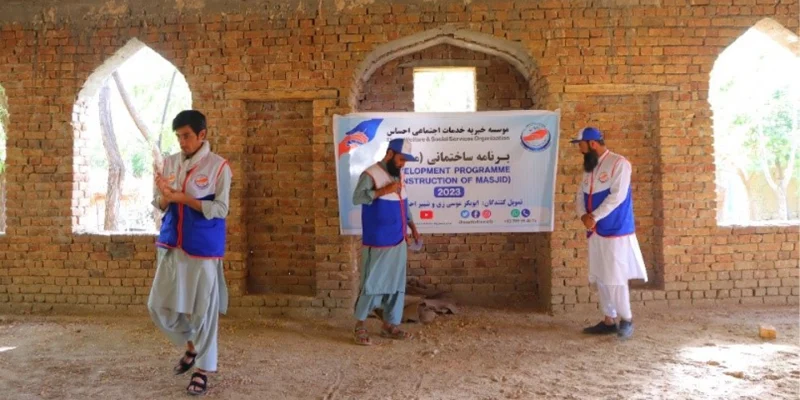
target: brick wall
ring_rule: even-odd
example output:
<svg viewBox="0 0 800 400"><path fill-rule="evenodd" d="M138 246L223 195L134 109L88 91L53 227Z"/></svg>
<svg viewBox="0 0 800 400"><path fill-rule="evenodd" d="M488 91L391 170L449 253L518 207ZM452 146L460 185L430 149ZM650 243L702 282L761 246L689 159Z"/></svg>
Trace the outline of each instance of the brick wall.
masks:
<svg viewBox="0 0 800 400"><path fill-rule="evenodd" d="M0 131L3 137L0 141L0 146L3 146L3 150L5 147L5 132L7 129L7 99L4 88L0 84ZM5 210L6 189L5 168L0 171L0 232L5 232L6 223L5 218L6 213ZM3 166L5 160L3 158Z"/></svg>
<svg viewBox="0 0 800 400"><path fill-rule="evenodd" d="M536 61L528 82L530 103L513 94L486 108L527 107L562 110L562 136L556 195L556 228L553 233L527 236L463 235L431 238L442 251L429 259L412 259L411 271L442 265L470 280L465 290L486 290L483 284L501 270L524 279L516 290L533 290L546 307L556 312L596 307L596 300L586 284L585 243L572 206L581 162L567 142L574 130L594 120L615 139L610 145L634 160L641 239L657 283L632 294L637 304L797 303L798 295L798 227L726 228L716 227L712 122L707 96L709 74L717 55L747 29L767 16L798 32L798 1L775 2L707 0L703 2L631 1L576 2L442 1L409 0L398 4L299 0L262 7L231 0L208 0L204 2L87 2L66 4L50 0L4 4L0 22L0 82L7 90L11 117L8 125L7 230L0 238L0 310L143 310L153 273L153 236L73 235L73 192L80 191L74 146L80 147L80 136L72 125L76 96L93 73L134 36L169 60L187 77L195 107L207 112L213 147L232 162L234 177L226 269L233 311L248 314L297 310L349 314L356 289L358 241L338 236L335 175L332 166L331 115L350 112L360 66L376 50L408 48L402 38L446 25L496 38L481 48L507 60L524 55ZM313 255L312 296L284 293L248 293L249 250L258 241L248 208L265 182L249 182L255 170L248 167L260 153L249 149L252 107L280 107L288 101L304 103L302 129L310 133L310 156L296 154L309 169L292 171L293 188L308 193L305 177L311 176L312 219L307 223L291 215L266 215L260 218L288 219L303 240L300 252L281 249L283 260L298 269ZM467 248L484 252L460 263L457 256ZM490 263L513 248L507 263ZM422 49L405 60L423 59ZM486 75L503 76L502 68L490 73Z"/></svg>
<svg viewBox="0 0 800 400"><path fill-rule="evenodd" d="M247 240L248 293L284 293L314 296L314 225L311 221L313 210L313 176L311 168L312 102L300 102L252 102L247 105L247 144L244 181L247 187L245 200Z"/></svg>
<svg viewBox="0 0 800 400"><path fill-rule="evenodd" d="M541 248L549 246L545 234L463 234L459 235L431 235L426 240L426 252L410 253L408 275L436 288L450 292L462 301L475 303L504 302L511 296L523 297L532 303L537 301L537 270L547 267L548 263ZM360 102L358 111L414 111L414 80L413 71L415 67L475 67L476 105L478 111L518 109L530 109L532 101L528 95L528 82L507 62L498 57L464 49L450 45L437 45L418 52L395 59L380 67L365 84L364 91L365 98Z"/></svg>
<svg viewBox="0 0 800 400"><path fill-rule="evenodd" d="M414 86L413 71L415 67L475 67L476 105L478 111L522 109L531 109L532 101L528 93L528 82L506 61L498 57L449 45L437 45L415 53L392 60L377 70L364 87L365 99L360 102L358 111L414 111Z"/></svg>
<svg viewBox="0 0 800 400"><path fill-rule="evenodd" d="M626 157L633 164L631 183L633 192L637 239L640 245L649 278L648 284L658 283L662 274L659 268L662 264L656 260L656 256L661 253L661 238L658 232L654 213L656 197L655 188L660 181L657 172L659 166L658 151L658 136L654 126L653 100L646 93L636 95L604 95L592 96L564 102L565 111L569 113L576 124L565 128L562 132L574 132L586 125L601 127L606 136L606 144L609 149ZM567 157L583 159L574 144L564 149ZM576 190L583 169L579 169L575 172L574 183Z"/></svg>

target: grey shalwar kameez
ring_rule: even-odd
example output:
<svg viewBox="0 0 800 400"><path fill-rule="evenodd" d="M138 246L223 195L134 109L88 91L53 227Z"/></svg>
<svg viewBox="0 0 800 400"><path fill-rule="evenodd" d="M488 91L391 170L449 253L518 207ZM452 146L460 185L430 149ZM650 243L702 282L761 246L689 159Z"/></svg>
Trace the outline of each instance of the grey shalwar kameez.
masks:
<svg viewBox="0 0 800 400"><path fill-rule="evenodd" d="M176 345L185 346L188 341L193 342L197 355L194 367L210 372L216 371L218 351L217 347L219 314L226 314L228 304L228 294L223 269L223 262L221 258L210 259L193 257L179 248L157 248L157 269L148 300L148 308L153 321L168 337ZM215 200L201 200L203 214L206 219L227 217L229 208L229 198L232 175L230 167L225 165L216 181ZM183 182L187 171L205 155L209 153L209 145L206 141L192 158L184 160L176 181ZM157 190L152 204L158 208L160 196Z"/></svg>
<svg viewBox="0 0 800 400"><path fill-rule="evenodd" d="M362 253L360 291L354 314L359 321L364 321L375 308L382 308L385 315L384 320L393 325L399 325L402 319L406 281L407 259L407 242L404 240L392 247L382 248L364 246ZM375 198L376 188L372 179L366 172L361 174L353 195L353 201L354 205L371 204ZM414 222L406 201L406 215L408 224ZM399 181L400 177L392 177L393 182ZM386 163L380 162L381 166L386 169Z"/></svg>

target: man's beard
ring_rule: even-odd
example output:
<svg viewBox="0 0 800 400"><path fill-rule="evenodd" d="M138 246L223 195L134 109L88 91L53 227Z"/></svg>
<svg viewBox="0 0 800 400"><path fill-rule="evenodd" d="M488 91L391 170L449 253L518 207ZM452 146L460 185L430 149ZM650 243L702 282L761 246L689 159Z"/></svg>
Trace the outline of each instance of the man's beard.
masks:
<svg viewBox="0 0 800 400"><path fill-rule="evenodd" d="M396 177L400 177L400 168L399 168L395 165L394 160L391 160L387 162L387 171L391 176Z"/></svg>
<svg viewBox="0 0 800 400"><path fill-rule="evenodd" d="M593 149L589 149L589 151L583 154L584 158L583 162L584 170L591 173L598 164L599 160L599 156L597 152Z"/></svg>

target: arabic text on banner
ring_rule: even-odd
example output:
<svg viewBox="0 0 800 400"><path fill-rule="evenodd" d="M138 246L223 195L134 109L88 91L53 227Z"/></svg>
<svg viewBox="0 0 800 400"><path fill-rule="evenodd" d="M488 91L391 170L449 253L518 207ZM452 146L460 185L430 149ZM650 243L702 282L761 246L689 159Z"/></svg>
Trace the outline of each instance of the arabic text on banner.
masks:
<svg viewBox="0 0 800 400"><path fill-rule="evenodd" d="M352 204L353 191L362 172L385 156L389 139L402 138L412 141L412 151L419 161L406 163L402 171L412 215L421 233L543 232L553 230L555 178L557 167L560 112L532 110L465 113L416 113L396 112L335 115L333 121L341 233L347 235L361 235L361 207Z"/></svg>

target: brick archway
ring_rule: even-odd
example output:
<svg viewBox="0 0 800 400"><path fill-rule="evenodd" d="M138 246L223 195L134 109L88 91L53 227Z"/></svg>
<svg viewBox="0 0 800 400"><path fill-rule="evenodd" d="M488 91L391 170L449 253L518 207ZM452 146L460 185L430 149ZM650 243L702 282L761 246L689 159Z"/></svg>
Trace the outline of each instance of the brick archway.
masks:
<svg viewBox="0 0 800 400"><path fill-rule="evenodd" d="M538 74L537 64L524 47L518 42L512 41L494 36L452 26L443 26L400 38L377 47L359 64L354 73L353 82L348 100L351 110L358 110L361 102L364 98L363 90L372 75L382 66L391 61L400 57L418 52L438 45L445 44L498 57L504 60L514 67L529 84L529 90L528 97L533 99L535 94L539 98L543 98L547 90L539 84L546 84Z"/></svg>
<svg viewBox="0 0 800 400"><path fill-rule="evenodd" d="M764 18L758 22L752 27L749 29L755 29L768 36L774 41L792 52L796 56L800 57L800 40L798 40L798 34L786 28L776 21L770 18Z"/></svg>
<svg viewBox="0 0 800 400"><path fill-rule="evenodd" d="M476 109L490 111L545 108L549 99L546 80L534 59L523 44L498 37L451 26L444 26L394 40L377 47L363 59L354 72L349 102L352 112L413 112L413 75L406 72L418 62L428 66L474 66L476 70ZM551 232L527 233L499 232L477 235L475 243L468 242L466 233L438 234L440 243L451 243L439 251L448 253L447 258L424 254L409 257L410 273L422 283L448 292L462 304L497 305L523 304L527 307L536 308L550 303ZM488 249L477 243L510 243L509 247ZM353 270L358 272L358 253L351 252ZM470 252L476 255L453 259L456 252Z"/></svg>
<svg viewBox="0 0 800 400"><path fill-rule="evenodd" d="M716 193L716 223L720 226L758 226L766 224L780 224L797 219L796 208L791 205L797 202L793 189L796 179L792 166L798 161L793 150L800 148L800 142L792 133L797 120L790 117L797 108L797 100L792 96L798 86L793 84L800 58L800 42L797 35L771 18L763 18L729 43L717 56L709 74L709 87L708 104L713 117L714 166ZM780 114L787 115L788 129L776 128L769 135L744 133L750 130L736 121L749 120L758 121L757 126L780 126ZM790 149L783 167L779 161L784 156L774 153L777 161L763 161L768 153L767 148L776 145ZM742 143L752 142L756 137L765 139L763 146L750 146ZM751 162L759 167L754 169L746 165ZM769 59L761 64L757 60Z"/></svg>
<svg viewBox="0 0 800 400"><path fill-rule="evenodd" d="M177 70L176 80L186 80L185 76L174 63L137 38L131 38L121 47L108 57L89 74L75 99L72 110L73 158L72 231L79 234L122 234L128 232L150 232L144 228L139 227L129 230L105 230L96 226L96 220L100 219L97 212L98 197L92 196L88 150L91 143L98 138L92 138L92 124L99 125L97 114L97 99L104 85L111 78L112 74L143 50L151 51ZM191 87L187 80L186 84L191 94ZM94 219L89 218L90 214Z"/></svg>
<svg viewBox="0 0 800 400"><path fill-rule="evenodd" d="M128 59L140 50L148 46L136 38L131 38L124 46L118 50L110 57L103 62L88 78L78 95L78 99L88 99L94 97L97 93L105 80Z"/></svg>

